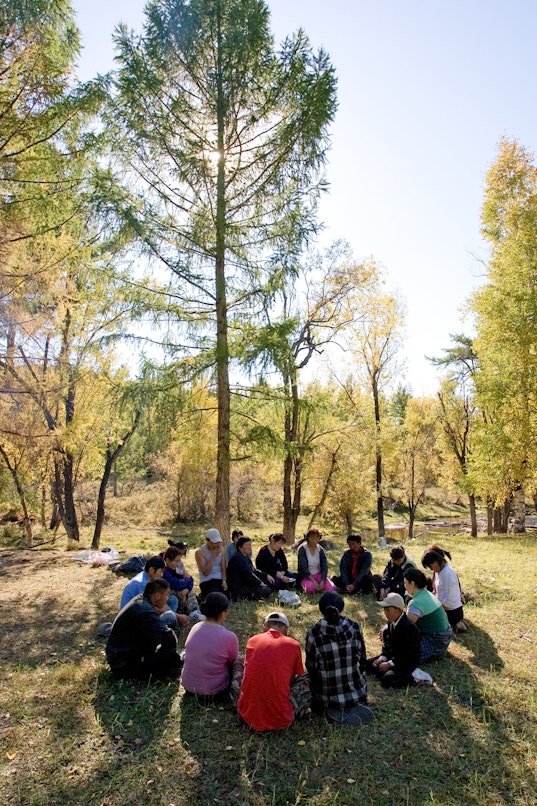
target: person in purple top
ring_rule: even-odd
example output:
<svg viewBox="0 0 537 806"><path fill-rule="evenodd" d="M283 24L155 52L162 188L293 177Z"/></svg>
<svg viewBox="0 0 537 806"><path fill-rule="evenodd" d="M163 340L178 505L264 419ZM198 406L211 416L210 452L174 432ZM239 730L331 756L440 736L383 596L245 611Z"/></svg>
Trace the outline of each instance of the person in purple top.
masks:
<svg viewBox="0 0 537 806"><path fill-rule="evenodd" d="M209 594L201 607L206 620L194 626L187 637L183 656L184 660L181 682L186 691L201 698L229 699L230 685L234 674L242 675L243 665L239 655L239 643L236 635L223 626L228 614L229 601L223 593L214 592Z"/></svg>

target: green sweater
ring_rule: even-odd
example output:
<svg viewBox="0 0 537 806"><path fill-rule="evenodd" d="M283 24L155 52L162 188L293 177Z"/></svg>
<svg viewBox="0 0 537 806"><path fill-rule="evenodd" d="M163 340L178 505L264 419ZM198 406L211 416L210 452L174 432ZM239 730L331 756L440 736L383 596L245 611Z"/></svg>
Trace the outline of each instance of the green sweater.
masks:
<svg viewBox="0 0 537 806"><path fill-rule="evenodd" d="M422 615L417 621L417 625L422 633L441 633L449 630L449 624L445 610L439 600L425 588L416 592L409 604L414 606L421 611Z"/></svg>

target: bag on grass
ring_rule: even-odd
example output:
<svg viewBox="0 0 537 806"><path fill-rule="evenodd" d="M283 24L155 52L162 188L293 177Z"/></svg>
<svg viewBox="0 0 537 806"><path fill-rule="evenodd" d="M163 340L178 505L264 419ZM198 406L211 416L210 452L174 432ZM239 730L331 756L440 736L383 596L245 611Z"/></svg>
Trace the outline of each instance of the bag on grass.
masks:
<svg viewBox="0 0 537 806"><path fill-rule="evenodd" d="M293 607L297 607L301 605L301 600L299 596L295 592L288 590L282 590L278 592L278 597L281 604L286 605Z"/></svg>

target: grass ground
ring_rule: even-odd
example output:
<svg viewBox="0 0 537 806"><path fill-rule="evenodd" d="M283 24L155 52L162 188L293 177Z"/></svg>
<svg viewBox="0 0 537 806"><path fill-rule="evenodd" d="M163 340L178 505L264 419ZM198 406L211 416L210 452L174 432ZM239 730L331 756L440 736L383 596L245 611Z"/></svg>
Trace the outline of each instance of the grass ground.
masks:
<svg viewBox="0 0 537 806"><path fill-rule="evenodd" d="M472 601L464 608L471 630L451 646L447 660L430 668L436 685L402 692L385 691L373 680L368 690L377 721L363 729L337 726L319 718L292 726L287 731L258 735L242 726L231 707L203 707L182 697L176 685L149 687L110 680L102 647L95 641L97 623L113 618L125 579L118 579L105 567L93 568L72 560L72 554L54 546L31 551L15 549L1 550L0 643L0 804L26 806L70 806L90 804L106 806L206 806L210 804L342 806L388 806L411 805L462 806L537 803L536 588L531 569L537 567L537 540L532 537L454 537L445 541ZM382 614L371 596L347 600L346 613L362 623L369 655L377 653ZM152 531L108 530L103 540L127 553L153 553L167 544ZM267 604L233 604L227 626L238 633L242 650L248 637L260 628ZM293 636L303 643L306 630L318 618L317 597L305 598L301 608L290 612ZM417 561L429 539L425 534L406 548ZM374 548L374 570L382 570L388 552ZM328 553L331 567L335 571L343 543Z"/></svg>

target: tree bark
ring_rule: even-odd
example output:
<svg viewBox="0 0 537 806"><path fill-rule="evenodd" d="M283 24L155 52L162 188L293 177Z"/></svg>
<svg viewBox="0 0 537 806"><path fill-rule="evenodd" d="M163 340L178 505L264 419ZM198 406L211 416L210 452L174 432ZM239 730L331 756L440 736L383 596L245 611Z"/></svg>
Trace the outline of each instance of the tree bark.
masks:
<svg viewBox="0 0 537 806"><path fill-rule="evenodd" d="M98 493L96 521L94 531L91 547L93 549L98 550L100 546L100 539L105 517L105 504L106 490L112 469L118 457L125 447L136 429L140 418L140 411L137 411L135 417L133 425L113 450L109 444L107 448L105 464Z"/></svg>
<svg viewBox="0 0 537 806"><path fill-rule="evenodd" d="M487 517L487 535L491 536L493 533L493 525L494 509L492 503L488 502L486 507Z"/></svg>
<svg viewBox="0 0 537 806"><path fill-rule="evenodd" d="M312 527L318 515L322 510L324 506L330 487L332 477L336 471L338 466L337 459L337 455L339 451L339 446L332 454L330 468L325 482L320 500L315 506L308 524L308 530Z"/></svg>
<svg viewBox="0 0 537 806"><path fill-rule="evenodd" d="M229 539L230 525L230 399L228 331L225 262L226 229L225 164L224 155L225 107L222 71L222 51L221 10L218 2L216 7L218 35L217 61L217 143L219 156L217 170L216 232L215 285L217 330L216 353L218 403L216 497L215 504L215 523L226 545Z"/></svg>
<svg viewBox="0 0 537 806"><path fill-rule="evenodd" d="M518 534L525 533L525 523L526 511L524 490L522 485L518 485L515 489L513 497L514 499L514 513L513 532Z"/></svg>
<svg viewBox="0 0 537 806"><path fill-rule="evenodd" d="M372 386L374 402L375 423L376 431L375 447L376 455L376 478L377 510L378 534L381 543L385 538L384 510L383 506L382 483L382 453L380 437L381 424L380 421L380 408L378 384L376 378L372 378Z"/></svg>
<svg viewBox="0 0 537 806"><path fill-rule="evenodd" d="M18 473L16 464L11 461L7 453L2 445L0 445L0 454L12 477L16 488L23 513L23 518L22 523L26 534L27 546L30 549L33 545L33 537L32 524L27 504L24 488Z"/></svg>
<svg viewBox="0 0 537 806"><path fill-rule="evenodd" d="M477 537L477 523L476 508L475 497L473 494L469 494L469 505L471 525L471 537Z"/></svg>

